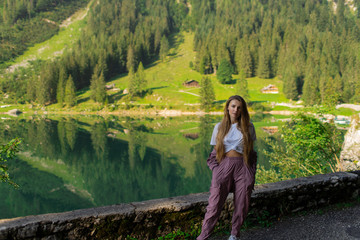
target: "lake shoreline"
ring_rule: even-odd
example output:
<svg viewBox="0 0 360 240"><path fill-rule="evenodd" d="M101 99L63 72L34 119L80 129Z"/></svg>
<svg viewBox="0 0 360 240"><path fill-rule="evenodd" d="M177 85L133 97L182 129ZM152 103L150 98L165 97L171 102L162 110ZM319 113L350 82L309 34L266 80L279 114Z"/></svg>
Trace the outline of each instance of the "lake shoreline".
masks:
<svg viewBox="0 0 360 240"><path fill-rule="evenodd" d="M25 111L21 114L40 115L99 115L103 116L108 115L135 116L133 115L144 116L161 116L165 117L186 116L193 116L216 115L223 115L223 111L213 111L209 112L199 111L192 111L170 110L165 109L163 110L127 110L105 111L96 111L92 112L78 111L49 111L45 110L37 111ZM264 114L277 115L293 115L297 111L290 111L287 110L283 111L267 111L263 112ZM15 116L7 112L0 112L0 114ZM254 114L256 113L250 110L249 114Z"/></svg>

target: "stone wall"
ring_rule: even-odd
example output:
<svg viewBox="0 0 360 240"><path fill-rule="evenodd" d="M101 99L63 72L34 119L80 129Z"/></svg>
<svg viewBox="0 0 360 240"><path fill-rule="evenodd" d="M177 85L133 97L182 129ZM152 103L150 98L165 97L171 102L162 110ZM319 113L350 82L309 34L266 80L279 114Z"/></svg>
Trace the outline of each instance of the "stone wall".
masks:
<svg viewBox="0 0 360 240"><path fill-rule="evenodd" d="M0 239L121 239L125 239L129 236L141 239L150 239L162 236L174 230L180 229L187 232L195 225L200 225L204 215L209 193L199 193L164 199L160 199L79 210L68 212L0 220ZM256 186L252 196L251 210L248 217L248 221L257 221L267 216L280 216L306 209L311 209L359 197L360 183L360 171L354 172L341 172L295 179ZM227 224L231 222L231 214L233 207L231 194L230 193L220 218L220 223Z"/></svg>

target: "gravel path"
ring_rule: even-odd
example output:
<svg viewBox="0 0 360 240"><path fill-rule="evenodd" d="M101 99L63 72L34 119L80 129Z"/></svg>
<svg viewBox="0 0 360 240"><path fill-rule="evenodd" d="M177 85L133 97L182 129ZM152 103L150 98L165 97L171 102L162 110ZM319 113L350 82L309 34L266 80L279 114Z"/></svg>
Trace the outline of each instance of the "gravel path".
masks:
<svg viewBox="0 0 360 240"><path fill-rule="evenodd" d="M274 223L270 228L254 228L243 232L240 238L242 240L301 240L307 239L312 240L312 239L321 240L351 240L360 239L360 203L353 206L340 209L333 209L323 210L302 216L286 217L279 221ZM212 240L227 240L229 236L218 236L210 238Z"/></svg>

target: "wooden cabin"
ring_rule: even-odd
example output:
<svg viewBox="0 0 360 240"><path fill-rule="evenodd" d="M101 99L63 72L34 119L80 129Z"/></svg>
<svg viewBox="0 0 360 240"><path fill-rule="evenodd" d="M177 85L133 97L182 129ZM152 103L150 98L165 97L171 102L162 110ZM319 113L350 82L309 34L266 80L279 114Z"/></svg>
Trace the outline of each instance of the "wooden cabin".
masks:
<svg viewBox="0 0 360 240"><path fill-rule="evenodd" d="M186 87L200 87L200 85L198 81L194 80L189 80L187 81L186 81L182 84Z"/></svg>
<svg viewBox="0 0 360 240"><path fill-rule="evenodd" d="M275 85L269 84L269 85L261 89L261 92L264 93L272 93L276 94L274 93L279 93L279 91L277 87Z"/></svg>
<svg viewBox="0 0 360 240"><path fill-rule="evenodd" d="M189 139L194 140L198 138L199 136L199 134L197 133L186 133L188 134L183 134L184 137Z"/></svg>

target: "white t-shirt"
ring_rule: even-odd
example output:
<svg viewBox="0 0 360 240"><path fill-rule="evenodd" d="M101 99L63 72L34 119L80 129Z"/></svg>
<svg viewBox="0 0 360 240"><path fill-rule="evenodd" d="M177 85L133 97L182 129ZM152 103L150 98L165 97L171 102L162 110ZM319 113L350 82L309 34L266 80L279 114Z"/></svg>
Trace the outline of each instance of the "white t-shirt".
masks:
<svg viewBox="0 0 360 240"><path fill-rule="evenodd" d="M243 153L243 135L239 129L237 127L237 123L233 123L235 124L231 124L231 128L227 134L224 138L225 153L229 152L230 150L234 150L240 153ZM210 143L210 145L216 145L216 137L218 132L218 128L220 124L221 123L217 123L214 128L212 136ZM249 129L252 140L255 141L256 139L256 135L254 126L251 122L250 125L250 129Z"/></svg>

